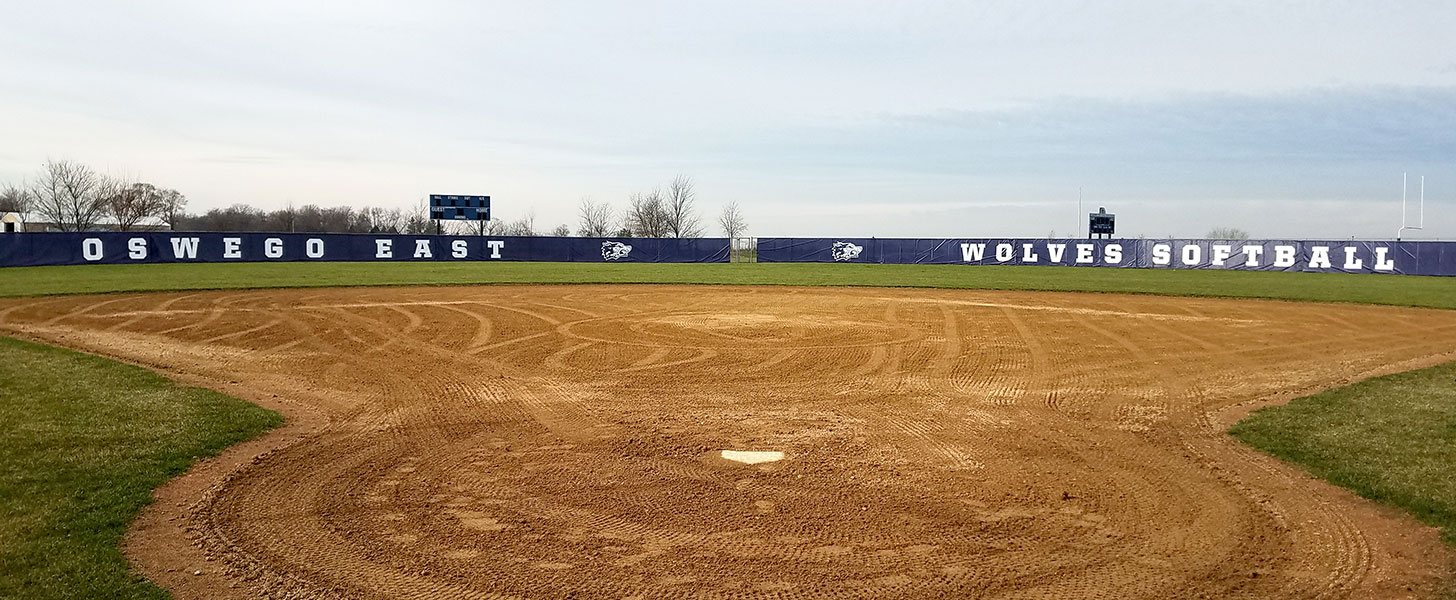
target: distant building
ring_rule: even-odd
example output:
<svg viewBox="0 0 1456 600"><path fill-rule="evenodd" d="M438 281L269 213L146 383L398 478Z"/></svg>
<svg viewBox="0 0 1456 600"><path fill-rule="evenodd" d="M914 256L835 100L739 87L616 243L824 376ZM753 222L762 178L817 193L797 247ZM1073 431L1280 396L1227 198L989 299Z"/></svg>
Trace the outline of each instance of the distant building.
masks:
<svg viewBox="0 0 1456 600"><path fill-rule="evenodd" d="M5 213L0 218L6 233L19 232L56 232L61 230L54 222L50 222L35 214ZM167 231L171 228L164 222L156 218L149 217L143 219L131 227L131 231L143 232L152 231ZM118 231L116 219L109 217L102 217L89 231Z"/></svg>

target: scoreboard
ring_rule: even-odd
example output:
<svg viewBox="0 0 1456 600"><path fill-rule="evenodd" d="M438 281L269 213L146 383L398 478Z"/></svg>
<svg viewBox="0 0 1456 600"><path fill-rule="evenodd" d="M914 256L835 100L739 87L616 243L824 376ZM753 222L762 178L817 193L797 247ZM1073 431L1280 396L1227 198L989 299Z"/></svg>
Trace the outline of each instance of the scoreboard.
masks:
<svg viewBox="0 0 1456 600"><path fill-rule="evenodd" d="M430 194L429 199L429 206L432 220L467 220L486 221L490 220L490 196L444 195Z"/></svg>
<svg viewBox="0 0 1456 600"><path fill-rule="evenodd" d="M1089 213L1089 224L1088 228L1089 236L1093 236L1102 235L1110 238L1115 233L1115 214L1107 213L1105 207L1099 207L1098 213Z"/></svg>

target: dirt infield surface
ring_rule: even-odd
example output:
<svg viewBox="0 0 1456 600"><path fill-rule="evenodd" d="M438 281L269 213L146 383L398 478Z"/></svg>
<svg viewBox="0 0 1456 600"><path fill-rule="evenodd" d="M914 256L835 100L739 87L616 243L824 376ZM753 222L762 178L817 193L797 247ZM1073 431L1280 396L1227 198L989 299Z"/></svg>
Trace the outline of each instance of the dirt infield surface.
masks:
<svg viewBox="0 0 1456 600"><path fill-rule="evenodd" d="M1456 351L1456 312L1384 307L1114 295L934 290L642 286L530 286L295 290L64 297L0 301L0 330L120 358L282 408L294 420L290 430L242 447L166 490L129 551L146 573L184 597L524 598L926 598L1402 598L1434 595L1449 559L1432 531L1240 446L1221 431L1239 406L1450 359ZM751 465L723 460L722 450L782 451L782 460Z"/></svg>

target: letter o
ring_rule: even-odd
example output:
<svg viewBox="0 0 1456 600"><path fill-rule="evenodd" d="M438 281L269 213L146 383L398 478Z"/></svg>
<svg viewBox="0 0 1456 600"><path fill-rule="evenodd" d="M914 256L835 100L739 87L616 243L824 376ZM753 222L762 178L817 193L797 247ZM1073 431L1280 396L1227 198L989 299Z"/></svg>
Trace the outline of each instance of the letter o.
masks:
<svg viewBox="0 0 1456 600"><path fill-rule="evenodd" d="M324 255L324 243L322 239L315 238L311 238L306 241L305 249L307 258L322 258Z"/></svg>
<svg viewBox="0 0 1456 600"><path fill-rule="evenodd" d="M1182 263L1187 266L1197 266L1201 260L1201 247L1195 244L1189 244L1183 246L1181 254Z"/></svg>
<svg viewBox="0 0 1456 600"><path fill-rule="evenodd" d="M1000 262L1007 262L1013 259L1014 253L1014 249L1012 245L1008 244L998 244L996 248L996 259Z"/></svg>
<svg viewBox="0 0 1456 600"><path fill-rule="evenodd" d="M103 244L101 240L97 238L85 238L82 243L83 258L88 261L97 261L103 259Z"/></svg>

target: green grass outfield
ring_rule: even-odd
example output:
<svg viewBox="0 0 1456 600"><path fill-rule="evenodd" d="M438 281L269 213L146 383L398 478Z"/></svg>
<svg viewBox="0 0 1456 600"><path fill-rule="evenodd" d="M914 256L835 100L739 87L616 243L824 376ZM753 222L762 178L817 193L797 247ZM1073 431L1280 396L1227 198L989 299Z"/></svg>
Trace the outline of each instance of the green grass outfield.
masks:
<svg viewBox="0 0 1456 600"><path fill-rule="evenodd" d="M0 337L0 495L0 598L29 599L111 598L120 599L168 598L167 592L131 573L118 545L130 521L150 501L151 490L184 471L195 461L282 423L279 414L213 391L178 385L145 369L67 350Z"/></svg>
<svg viewBox="0 0 1456 600"><path fill-rule="evenodd" d="M166 593L131 574L117 546L125 526L148 500L150 491L194 461L279 423L278 415L214 392L179 386L139 368L63 350L0 338L0 503L0 598L164 598ZM0 297L143 291L380 285L440 285L554 283L647 283L881 286L1144 293L1365 303L1456 309L1456 278L1222 271L945 265L777 264L352 263L239 263L0 268ZM1399 506L1443 529L1443 539L1456 546L1456 481L1449 474L1456 459L1456 364L1375 379L1255 412L1231 431L1236 437L1372 499Z"/></svg>
<svg viewBox="0 0 1456 600"><path fill-rule="evenodd" d="M1375 378L1256 411L1233 427L1229 432L1244 442L1280 458L1302 465L1312 474L1352 490L1365 497L1404 508L1423 521L1442 528L1442 538L1449 544L1456 547L1456 362L1431 368Z"/></svg>
<svg viewBox="0 0 1456 600"><path fill-rule="evenodd" d="M1456 308L1456 278L1168 269L1128 269L1079 267L748 263L713 264L536 263L510 262L414 263L397 262L327 263L266 263L114 265L6 268L0 271L0 297L109 292L287 287L552 283L667 283L916 287L1147 293L1172 295L1248 297Z"/></svg>

